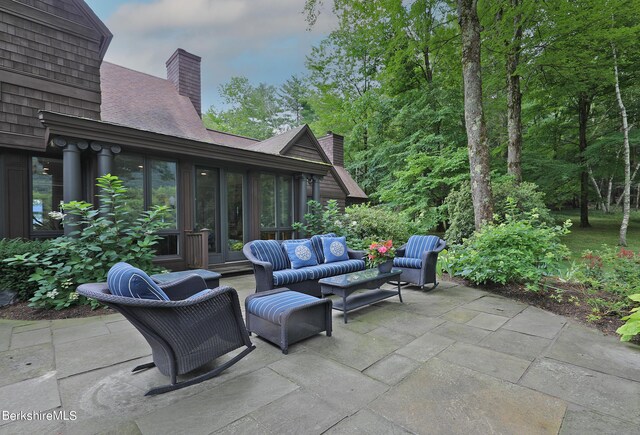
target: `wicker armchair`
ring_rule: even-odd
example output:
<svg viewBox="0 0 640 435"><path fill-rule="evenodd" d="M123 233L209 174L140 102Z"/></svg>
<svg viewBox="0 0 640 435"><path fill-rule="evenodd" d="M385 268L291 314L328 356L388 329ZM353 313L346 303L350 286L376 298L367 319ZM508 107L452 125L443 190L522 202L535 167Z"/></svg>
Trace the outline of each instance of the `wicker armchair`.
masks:
<svg viewBox="0 0 640 435"><path fill-rule="evenodd" d="M402 282L410 283L419 286L423 289L426 284L433 284L430 290L434 289L438 284L436 277L436 267L438 255L446 246L446 241L434 236L412 235L406 244L400 247L396 252L396 256L394 259L394 267L402 269L402 273L399 279Z"/></svg>
<svg viewBox="0 0 640 435"><path fill-rule="evenodd" d="M255 349L249 338L242 316L237 293L233 288L224 286L206 291L206 286L203 279L194 275L159 286L171 300L165 301L142 299L112 295L106 283L91 283L78 286L77 293L98 300L119 312L137 328L151 346L153 362L134 367L133 372L156 367L163 374L170 377L172 384L153 388L144 395L160 394L193 385L216 376ZM181 382L177 382L177 376L187 373L219 357L242 347L246 348L230 360L208 372Z"/></svg>

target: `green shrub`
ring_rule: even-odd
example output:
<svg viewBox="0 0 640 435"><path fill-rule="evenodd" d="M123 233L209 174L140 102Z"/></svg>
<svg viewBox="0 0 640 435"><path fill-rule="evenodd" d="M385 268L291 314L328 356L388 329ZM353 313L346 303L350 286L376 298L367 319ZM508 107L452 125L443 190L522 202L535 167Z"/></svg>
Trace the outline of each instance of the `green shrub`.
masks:
<svg viewBox="0 0 640 435"><path fill-rule="evenodd" d="M504 221L506 214L510 213L515 218L525 218L526 214L535 210L539 221L552 226L554 221L544 201L544 193L540 192L534 183L524 182L517 184L512 177L504 176L496 178L492 181L492 188L494 199L494 215L498 223ZM458 189L452 191L445 200L445 207L449 225L445 234L445 239L450 243L460 243L464 239L471 236L475 230L473 206L472 201L470 183L465 181ZM515 199L516 209L509 209L507 198Z"/></svg>
<svg viewBox="0 0 640 435"><path fill-rule="evenodd" d="M0 289L7 289L16 291L19 300L26 301L32 297L37 289L37 283L29 281L29 277L34 271L34 267L21 264L10 264L6 262L0 261ZM24 254L40 254L44 252L49 248L49 241L14 239L0 239L0 259L5 259Z"/></svg>
<svg viewBox="0 0 640 435"><path fill-rule="evenodd" d="M640 289L640 255L628 249L612 247L607 245L603 245L598 251L587 251L583 252L581 267L575 279L595 290L606 292L609 297L605 299L601 298L590 298L586 300L592 308L594 318L598 319L603 315L620 315L627 312L632 303L629 297L637 293Z"/></svg>
<svg viewBox="0 0 640 435"><path fill-rule="evenodd" d="M116 176L107 175L96 180L100 191L99 197L104 208L98 210L91 204L84 202L72 202L62 205L65 225L70 223L69 215L76 217L76 223L81 229L70 234L71 237L62 237L49 241L49 245L45 252L15 255L4 261L10 264L36 268L28 280L37 285L37 289L30 301L30 307L61 309L87 301L75 292L75 288L81 283L106 281L107 272L112 265L120 261L124 261L149 272L160 270L151 263L155 255L154 247L160 238L155 232L165 227L164 220L167 214L168 208L164 206L158 206L135 217L128 214L124 199L127 191ZM93 306L97 306L96 301L90 301Z"/></svg>
<svg viewBox="0 0 640 435"><path fill-rule="evenodd" d="M640 334L640 306L639 306L632 309L630 314L621 319L626 321L625 325L618 328L616 332L621 335L621 341L629 341L635 336ZM640 302L640 293L629 295L629 299L636 302Z"/></svg>
<svg viewBox="0 0 640 435"><path fill-rule="evenodd" d="M550 227L539 221L539 216L534 212L517 218L510 214L506 214L504 222L487 224L479 231L475 233L461 245L451 247L443 257L442 268L450 273L467 279L477 284L492 283L524 283L536 286L542 277L558 273L563 259L569 255L568 248L560 242L560 236L569 232L570 220L562 226ZM515 207L515 201L509 201L513 207Z"/></svg>
<svg viewBox="0 0 640 435"><path fill-rule="evenodd" d="M411 234L416 234L420 231L416 223L412 221L403 213L394 211L387 207L381 206L372 206L368 204L355 205L347 207L343 214L335 200L329 200L324 208L317 201L308 201L309 212L305 216L305 224L294 222L294 229L304 231L308 236L316 234L333 233L342 236L346 236L350 248L360 250L366 250L372 242L391 239L396 247L406 242Z"/></svg>
<svg viewBox="0 0 640 435"><path fill-rule="evenodd" d="M373 206L366 204L354 205L346 208L343 218L343 224L350 248L362 250L368 248L372 242L377 242L381 240L392 240L394 246L398 247L406 242L410 236L419 232L417 225L404 214L383 206Z"/></svg>
<svg viewBox="0 0 640 435"><path fill-rule="evenodd" d="M318 201L310 200L308 203L308 211L304 216L304 224L296 221L293 225L294 230L301 230L308 236L319 234L332 233L339 235L344 235L343 217L336 200L329 200L324 207Z"/></svg>

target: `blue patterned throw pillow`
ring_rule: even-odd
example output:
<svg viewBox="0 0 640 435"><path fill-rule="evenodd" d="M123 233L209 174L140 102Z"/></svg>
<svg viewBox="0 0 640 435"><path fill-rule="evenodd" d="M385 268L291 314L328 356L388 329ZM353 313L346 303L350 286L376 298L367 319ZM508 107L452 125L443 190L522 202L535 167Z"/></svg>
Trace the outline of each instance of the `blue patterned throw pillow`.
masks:
<svg viewBox="0 0 640 435"><path fill-rule="evenodd" d="M317 258L315 254L310 241L306 240L307 241L288 242L284 242L284 246L290 261L293 269L297 269L308 266L313 266L318 264Z"/></svg>
<svg viewBox="0 0 640 435"><path fill-rule="evenodd" d="M107 275L107 282L109 290L112 295L142 299L148 299L166 301L170 300L164 292L145 272L126 263L120 262L111 267Z"/></svg>
<svg viewBox="0 0 640 435"><path fill-rule="evenodd" d="M325 263L329 263L348 260L349 259L347 250L346 239L345 237L323 237L322 240Z"/></svg>

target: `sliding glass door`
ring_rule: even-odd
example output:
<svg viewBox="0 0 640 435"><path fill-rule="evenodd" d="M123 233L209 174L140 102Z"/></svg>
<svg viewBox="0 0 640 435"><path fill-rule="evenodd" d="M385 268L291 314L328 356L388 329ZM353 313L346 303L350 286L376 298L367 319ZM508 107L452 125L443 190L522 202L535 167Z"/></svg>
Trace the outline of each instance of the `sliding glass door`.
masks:
<svg viewBox="0 0 640 435"><path fill-rule="evenodd" d="M196 172L195 195L195 226L197 230L204 228L209 229L209 263L218 263L232 261L243 260L242 248L244 244L245 228L244 212L245 208L245 174L241 172L236 172L215 168L197 167Z"/></svg>
<svg viewBox="0 0 640 435"><path fill-rule="evenodd" d="M226 172L225 176L226 212L226 242L225 246L226 250L225 255L226 261L240 260L244 259L242 252L244 241L244 217L243 213L244 209L244 174L237 172Z"/></svg>

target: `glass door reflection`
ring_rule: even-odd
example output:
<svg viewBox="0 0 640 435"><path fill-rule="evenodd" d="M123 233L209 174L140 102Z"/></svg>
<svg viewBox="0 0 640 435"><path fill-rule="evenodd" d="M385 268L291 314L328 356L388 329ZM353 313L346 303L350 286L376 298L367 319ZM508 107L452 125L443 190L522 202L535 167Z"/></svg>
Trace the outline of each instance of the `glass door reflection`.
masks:
<svg viewBox="0 0 640 435"><path fill-rule="evenodd" d="M200 230L206 227L209 231L209 236L208 240L209 250L209 262L214 263L221 262L222 258L220 246L219 227L218 223L219 219L219 170L211 168L196 168L195 211L195 229Z"/></svg>
<svg viewBox="0 0 640 435"><path fill-rule="evenodd" d="M244 221L243 217L244 201L244 174L236 172L226 172L225 180L226 188L226 214L227 218L226 227L226 240L227 238L225 257L226 261L240 260L244 258L242 251L244 243Z"/></svg>

